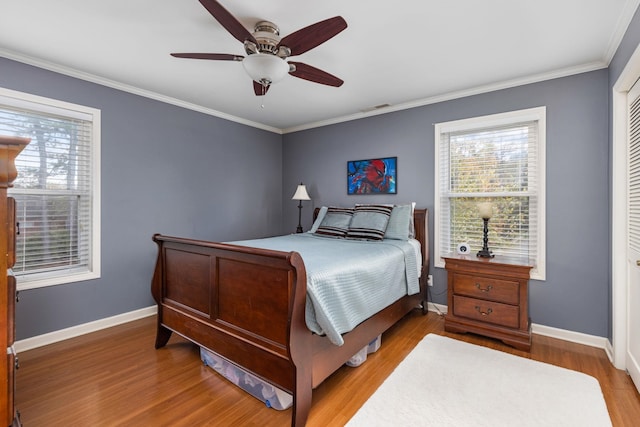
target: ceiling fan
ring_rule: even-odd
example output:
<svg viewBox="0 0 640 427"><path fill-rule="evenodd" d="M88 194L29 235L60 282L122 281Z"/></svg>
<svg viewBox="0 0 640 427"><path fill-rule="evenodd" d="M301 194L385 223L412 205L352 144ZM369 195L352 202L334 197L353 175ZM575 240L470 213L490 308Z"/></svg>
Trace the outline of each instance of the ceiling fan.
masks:
<svg viewBox="0 0 640 427"><path fill-rule="evenodd" d="M281 38L279 34L279 28L270 21L261 21L255 24L254 32L250 33L240 22L217 1L213 0L198 0L209 12L231 35L243 44L247 56L217 53L171 53L172 57L212 60L235 61L241 61L246 71L253 80L254 93L258 96L265 95L270 86L283 78L287 73L298 78L325 85L337 87L342 85L344 81L337 77L324 71L301 62L287 61L290 56L299 55L308 51L325 42L347 28L347 23L342 17L338 16L321 21L301 29L285 37Z"/></svg>

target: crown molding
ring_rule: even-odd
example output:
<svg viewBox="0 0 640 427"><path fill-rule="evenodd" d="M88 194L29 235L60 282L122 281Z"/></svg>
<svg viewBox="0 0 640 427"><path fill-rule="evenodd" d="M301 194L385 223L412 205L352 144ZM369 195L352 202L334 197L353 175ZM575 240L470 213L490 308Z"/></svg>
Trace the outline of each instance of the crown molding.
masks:
<svg viewBox="0 0 640 427"><path fill-rule="evenodd" d="M245 119L215 110L139 88L88 73L83 72L46 61L9 51L4 49L0 49L0 55L12 60L83 80L102 85L155 100L259 129L279 134L284 134L307 130L409 109L491 92L592 71L608 67L608 61L598 61L545 73L485 85L442 94L373 110L300 125L281 129ZM629 0L630 3L638 3L640 0Z"/></svg>
<svg viewBox="0 0 640 427"><path fill-rule="evenodd" d="M241 124L275 133L282 134L282 130L274 127L248 120L212 109L178 99L128 85L96 75L77 70L54 63L14 52L0 48L0 56L22 63L83 80L147 98L216 117Z"/></svg>
<svg viewBox="0 0 640 427"><path fill-rule="evenodd" d="M529 76L522 78L509 80L452 92L395 105L391 105L383 108L378 109L311 123L289 128L282 129L283 134L291 133L360 119L374 116L443 102L481 94L525 85L583 73L605 68L609 65L603 61L596 61L579 66L562 69L551 72Z"/></svg>

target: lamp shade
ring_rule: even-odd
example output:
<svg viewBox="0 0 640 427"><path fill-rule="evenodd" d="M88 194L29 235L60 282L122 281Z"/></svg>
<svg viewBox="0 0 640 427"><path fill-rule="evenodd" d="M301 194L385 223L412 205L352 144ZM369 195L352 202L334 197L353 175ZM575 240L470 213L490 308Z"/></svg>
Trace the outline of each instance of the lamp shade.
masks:
<svg viewBox="0 0 640 427"><path fill-rule="evenodd" d="M301 183L301 184L297 186L296 192L294 194L292 198L292 200L311 200L306 189L305 185Z"/></svg>
<svg viewBox="0 0 640 427"><path fill-rule="evenodd" d="M493 205L489 202L478 203L478 208L481 218L485 219L489 219L492 217L493 209Z"/></svg>
<svg viewBox="0 0 640 427"><path fill-rule="evenodd" d="M266 84L271 84L280 81L289 71L289 66L287 62L279 57L272 54L257 53L249 55L243 59L242 63L246 71L253 80L259 83Z"/></svg>

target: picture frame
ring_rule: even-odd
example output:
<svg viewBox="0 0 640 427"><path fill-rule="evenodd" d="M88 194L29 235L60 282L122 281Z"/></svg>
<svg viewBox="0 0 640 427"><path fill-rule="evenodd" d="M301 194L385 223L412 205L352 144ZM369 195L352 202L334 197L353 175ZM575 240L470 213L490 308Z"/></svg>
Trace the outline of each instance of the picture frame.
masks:
<svg viewBox="0 0 640 427"><path fill-rule="evenodd" d="M397 157L387 157L385 158L379 158L359 160L352 160L347 162L347 195L375 194L397 194Z"/></svg>

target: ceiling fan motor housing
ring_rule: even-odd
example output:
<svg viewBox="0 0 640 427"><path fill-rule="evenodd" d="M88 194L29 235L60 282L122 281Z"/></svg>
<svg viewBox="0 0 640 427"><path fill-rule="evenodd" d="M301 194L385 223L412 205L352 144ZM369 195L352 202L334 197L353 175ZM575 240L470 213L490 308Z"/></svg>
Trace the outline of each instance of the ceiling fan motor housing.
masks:
<svg viewBox="0 0 640 427"><path fill-rule="evenodd" d="M276 24L268 21L260 21L255 24L253 36L258 43L256 46L252 41L245 41L244 45L246 54L251 55L257 53L269 53L284 58L290 56L291 52L288 48L282 46L278 48L281 38L279 35L279 29Z"/></svg>

